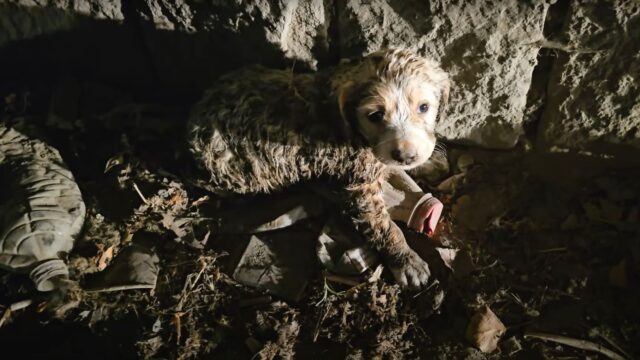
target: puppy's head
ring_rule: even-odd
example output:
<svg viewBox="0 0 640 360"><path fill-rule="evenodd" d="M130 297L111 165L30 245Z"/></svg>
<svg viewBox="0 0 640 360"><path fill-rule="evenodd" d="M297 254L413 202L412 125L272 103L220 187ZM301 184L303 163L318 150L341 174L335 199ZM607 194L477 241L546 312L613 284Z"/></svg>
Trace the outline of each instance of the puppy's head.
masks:
<svg viewBox="0 0 640 360"><path fill-rule="evenodd" d="M334 80L334 90L337 96L341 114L366 140L376 156L385 164L407 170L420 165L429 159L435 147L436 142L435 131L436 120L443 117L444 110L448 97L450 84L448 76L434 61L420 56L410 50L398 49L377 51L365 57L360 63L353 65L346 65Z"/></svg>

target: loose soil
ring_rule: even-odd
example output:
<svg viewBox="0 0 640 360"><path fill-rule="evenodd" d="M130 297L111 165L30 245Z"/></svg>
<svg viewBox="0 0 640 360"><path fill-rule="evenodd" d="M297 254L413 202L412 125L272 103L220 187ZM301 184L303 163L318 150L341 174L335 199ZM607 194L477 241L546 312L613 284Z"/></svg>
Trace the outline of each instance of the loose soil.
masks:
<svg viewBox="0 0 640 360"><path fill-rule="evenodd" d="M208 358L226 359L323 358L553 359L606 358L594 352L524 336L533 331L591 341L628 358L640 358L640 184L636 170L608 168L588 159L544 155L528 149L499 152L448 145L449 172L435 181L421 183L445 203L445 212L437 238L466 258L437 273L446 298L436 312L419 296L402 292L385 270L380 278L367 281L371 273L364 274L355 287L328 280L318 265L302 301L292 304L234 282L225 264L228 257L217 245L220 240L207 226L223 203L188 180L189 165L182 136L188 105L140 104L113 90L97 87L107 98L77 111L74 118L51 117L52 90L45 86L26 90L6 89L2 94L0 120L45 140L59 149L78 181L89 210L85 228L68 260L75 280L81 282L108 264L111 257L130 241L150 243L161 257L161 269L156 289L100 293L82 293L79 304L57 319L36 305L9 314L0 330L2 358L144 358L167 359ZM472 315L486 304L508 328L495 351L486 355L473 347L464 336ZM38 295L24 275L2 272L0 276L0 311L15 302Z"/></svg>

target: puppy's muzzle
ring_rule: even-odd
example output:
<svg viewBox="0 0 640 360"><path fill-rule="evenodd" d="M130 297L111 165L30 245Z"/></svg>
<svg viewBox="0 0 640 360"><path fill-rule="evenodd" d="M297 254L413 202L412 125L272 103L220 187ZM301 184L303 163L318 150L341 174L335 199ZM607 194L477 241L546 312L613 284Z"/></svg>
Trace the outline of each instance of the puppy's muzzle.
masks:
<svg viewBox="0 0 640 360"><path fill-rule="evenodd" d="M392 159L396 161L405 165L409 165L415 162L417 158L417 151L414 149L407 149L403 150L399 149L394 149L396 150L392 150L391 155Z"/></svg>

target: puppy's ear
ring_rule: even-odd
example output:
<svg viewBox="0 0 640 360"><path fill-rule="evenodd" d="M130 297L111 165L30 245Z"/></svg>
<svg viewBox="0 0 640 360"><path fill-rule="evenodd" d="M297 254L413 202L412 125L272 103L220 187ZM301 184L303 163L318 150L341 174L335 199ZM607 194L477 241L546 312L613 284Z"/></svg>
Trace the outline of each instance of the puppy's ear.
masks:
<svg viewBox="0 0 640 360"><path fill-rule="evenodd" d="M443 84L440 96L438 110L437 121L440 122L446 118L446 109L449 101L449 97L451 84L448 78L443 81Z"/></svg>
<svg viewBox="0 0 640 360"><path fill-rule="evenodd" d="M347 110L351 102L350 100L353 94L355 84L353 81L349 80L342 84L338 90L337 97L338 104L341 117L348 123L350 122L350 111Z"/></svg>
<svg viewBox="0 0 640 360"><path fill-rule="evenodd" d="M376 77L378 67L384 56L384 52L377 52L368 55L360 59L342 61L336 70L333 78L332 89L334 95L338 103L339 112L342 119L342 124L346 126L350 132L357 131L357 117L356 113L359 102L363 96L372 79Z"/></svg>

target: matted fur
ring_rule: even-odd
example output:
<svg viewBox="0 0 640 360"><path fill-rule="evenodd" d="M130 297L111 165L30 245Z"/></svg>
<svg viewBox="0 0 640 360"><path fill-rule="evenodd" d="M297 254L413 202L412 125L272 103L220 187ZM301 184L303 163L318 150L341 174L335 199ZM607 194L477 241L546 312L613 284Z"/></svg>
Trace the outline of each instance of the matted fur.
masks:
<svg viewBox="0 0 640 360"><path fill-rule="evenodd" d="M447 75L436 63L407 50L393 49L374 53L357 62L345 63L330 71L313 74L294 74L289 71L275 70L258 67L246 68L221 78L194 109L189 122L191 150L199 163L209 174L208 184L216 192L247 194L274 192L303 181L321 181L330 185L340 193L344 208L356 227L386 259L398 281L403 285L420 286L426 284L429 276L428 266L409 248L400 230L389 217L381 193L381 183L391 172L416 166L428 159L435 144L434 126L448 95L449 83ZM416 163L395 164L388 154L397 148L409 148ZM368 124L367 113L373 109L381 109L388 115L378 124ZM422 102L428 105L429 112L419 113L413 108Z"/></svg>

